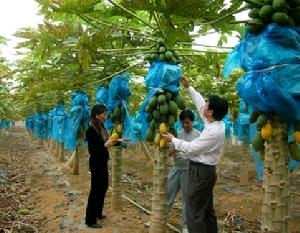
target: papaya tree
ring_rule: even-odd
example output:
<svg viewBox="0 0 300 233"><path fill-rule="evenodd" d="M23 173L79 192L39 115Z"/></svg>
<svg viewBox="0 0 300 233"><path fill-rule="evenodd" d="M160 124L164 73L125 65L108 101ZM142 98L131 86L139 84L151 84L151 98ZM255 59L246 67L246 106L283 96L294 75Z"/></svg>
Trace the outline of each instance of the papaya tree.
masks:
<svg viewBox="0 0 300 233"><path fill-rule="evenodd" d="M231 54L225 66L225 70L227 74L234 69L241 67L245 70L246 74L239 79L237 87L238 93L244 101L254 108L251 118L252 122L256 122L257 133L252 143L253 148L260 153L260 157L264 162L264 172L262 206L262 232L287 233L291 232L290 219L290 184L291 186L289 163L291 159L300 160L299 140L297 136L300 129L299 125L300 115L299 109L300 104L298 98L299 90L292 91L286 86L290 85L295 86L299 85L299 66L294 64L295 55L300 53L299 47L295 43L300 37L299 31L295 30L300 24L298 9L300 5L297 1L280 1L274 0L265 4L261 2L247 1L251 9L249 15L251 19L246 23L247 31L244 38ZM294 136L288 136L292 132ZM278 55L274 56L275 50Z"/></svg>

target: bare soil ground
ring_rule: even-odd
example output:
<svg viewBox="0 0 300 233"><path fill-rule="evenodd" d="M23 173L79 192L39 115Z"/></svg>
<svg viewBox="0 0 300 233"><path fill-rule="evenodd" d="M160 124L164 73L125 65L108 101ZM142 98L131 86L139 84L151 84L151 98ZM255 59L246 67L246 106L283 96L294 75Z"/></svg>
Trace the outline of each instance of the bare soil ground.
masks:
<svg viewBox="0 0 300 233"><path fill-rule="evenodd" d="M111 212L110 203L110 191L108 192L105 205L106 219L101 222L104 228L97 230L88 229L84 223L85 208L90 184L90 180L88 172L88 156L86 152L81 153L80 164L80 174L76 176L70 174L64 167L64 163L59 163L41 146L34 140L22 128L13 128L0 136L0 233L59 232L77 232L84 233L88 232L111 233L145 233L149 231L144 224L149 221L149 215L131 204L128 200L123 199L121 214L116 216ZM221 233L242 232L259 232L261 200L261 184L257 181L253 162L249 159L250 180L248 186L240 186L238 182L241 163L246 160L239 146L230 146L225 152L218 167L218 182L215 189L215 204ZM123 183L124 195L150 211L151 205L151 194L153 163L137 145L123 151ZM292 174L291 220L293 233L300 233L300 174L299 169ZM180 229L180 196L169 216L169 223Z"/></svg>

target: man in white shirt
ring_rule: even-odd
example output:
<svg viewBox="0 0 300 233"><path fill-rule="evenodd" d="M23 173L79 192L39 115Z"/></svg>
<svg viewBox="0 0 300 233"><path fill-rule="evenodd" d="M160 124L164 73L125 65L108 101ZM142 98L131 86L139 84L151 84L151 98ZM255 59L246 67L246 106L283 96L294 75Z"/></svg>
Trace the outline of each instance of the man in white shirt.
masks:
<svg viewBox="0 0 300 233"><path fill-rule="evenodd" d="M168 175L168 181L167 204L167 209L169 212L172 207L178 193L181 192L182 202L182 212L181 221L183 232L187 232L186 204L187 191L188 177L189 163L189 159L185 158L182 154L178 152L174 149L170 151L170 155L174 155L174 164ZM193 127L195 118L194 113L190 110L184 110L180 113L179 117L183 130L179 131L177 136L178 138L189 142L194 140L194 139L199 137L200 132Z"/></svg>
<svg viewBox="0 0 300 233"><path fill-rule="evenodd" d="M204 123L204 128L199 137L192 141L188 142L175 138L172 134L168 133L163 135L166 140L172 142L176 150L183 153L186 158L190 159L189 176L187 197L186 204L188 229L189 233L215 233L218 231L217 226L217 221L213 205L213 188L217 179L215 166L217 163L223 147L225 139L225 125L222 120L228 111L228 101L218 96L209 96L207 103L204 99L194 88L190 86L189 81L184 77L182 77L181 81L184 87L187 88L198 111Z"/></svg>

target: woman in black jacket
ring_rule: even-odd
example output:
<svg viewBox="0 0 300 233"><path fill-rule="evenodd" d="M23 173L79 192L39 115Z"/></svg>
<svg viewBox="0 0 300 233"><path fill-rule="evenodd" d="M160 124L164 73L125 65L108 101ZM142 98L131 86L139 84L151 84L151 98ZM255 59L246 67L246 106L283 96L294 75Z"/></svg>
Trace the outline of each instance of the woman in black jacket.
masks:
<svg viewBox="0 0 300 233"><path fill-rule="evenodd" d="M103 227L99 224L97 224L97 219L102 219L106 217L102 214L105 196L108 188L108 165L109 153L107 149L109 146L113 146L116 142L110 139L109 140L109 135L104 125L106 118L106 112L107 110L105 106L97 104L93 108L91 112L91 118L89 127L86 132L86 137L88 144L88 150L90 155L89 162L89 166L91 173L91 188L89 196L88 201L86 212L86 224L90 227L95 228L99 228Z"/></svg>

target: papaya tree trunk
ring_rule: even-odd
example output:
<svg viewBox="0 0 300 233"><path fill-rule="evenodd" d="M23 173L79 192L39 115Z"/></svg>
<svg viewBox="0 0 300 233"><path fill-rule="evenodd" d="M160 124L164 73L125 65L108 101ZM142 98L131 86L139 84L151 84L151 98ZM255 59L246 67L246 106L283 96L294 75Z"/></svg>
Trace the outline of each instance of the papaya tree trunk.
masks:
<svg viewBox="0 0 300 233"><path fill-rule="evenodd" d="M64 162L65 161L64 150L64 143L60 142L59 141L59 145L58 148L59 146L58 161L60 162Z"/></svg>
<svg viewBox="0 0 300 233"><path fill-rule="evenodd" d="M38 138L37 141L38 145L41 146L43 145L43 139L42 138Z"/></svg>
<svg viewBox="0 0 300 233"><path fill-rule="evenodd" d="M167 181L168 165L167 161L168 159L167 150L163 150L156 153L155 152L154 167L153 185L152 204L150 222L150 233L165 233L167 225L167 213L166 209L167 197Z"/></svg>
<svg viewBox="0 0 300 233"><path fill-rule="evenodd" d="M78 175L79 173L79 149L80 149L78 145L75 150L74 157L74 161L72 169L72 175Z"/></svg>
<svg viewBox="0 0 300 233"><path fill-rule="evenodd" d="M249 183L249 166L248 166L250 162L250 152L251 152L249 143L245 142L241 142L242 154L240 158L241 158L240 169L240 178L239 182L241 186L247 186Z"/></svg>
<svg viewBox="0 0 300 233"><path fill-rule="evenodd" d="M54 156L56 158L58 158L59 150L59 141L57 140L55 140Z"/></svg>
<svg viewBox="0 0 300 233"><path fill-rule="evenodd" d="M122 195L122 147L118 146L111 148L112 162L112 192L111 203L112 209L115 213L121 210Z"/></svg>
<svg viewBox="0 0 300 233"><path fill-rule="evenodd" d="M289 209L290 205L290 172L288 168L288 128L286 123L280 121L276 116L271 119L272 131L272 137L265 142L266 149L264 165L263 197L262 212L262 232L285 233L290 233L290 227L289 223L290 215Z"/></svg>
<svg viewBox="0 0 300 233"><path fill-rule="evenodd" d="M55 147L55 142L53 138L50 138L49 146L49 150L48 148L50 154L53 155Z"/></svg>
<svg viewBox="0 0 300 233"><path fill-rule="evenodd" d="M66 167L70 169L72 169L73 168L76 155L76 150L74 150L69 158L66 163L65 166Z"/></svg>

